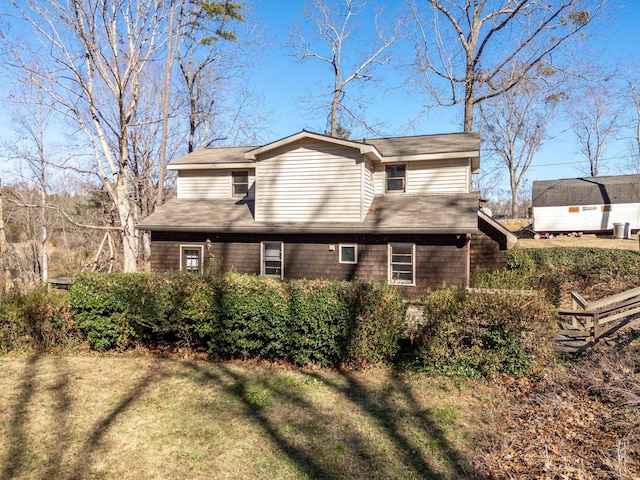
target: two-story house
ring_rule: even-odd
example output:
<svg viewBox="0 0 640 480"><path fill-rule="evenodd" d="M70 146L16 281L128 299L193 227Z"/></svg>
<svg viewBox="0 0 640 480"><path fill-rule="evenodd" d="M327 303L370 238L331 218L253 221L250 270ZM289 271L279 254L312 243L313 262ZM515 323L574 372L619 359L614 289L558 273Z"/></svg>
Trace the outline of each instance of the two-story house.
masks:
<svg viewBox="0 0 640 480"><path fill-rule="evenodd" d="M450 284L467 285L474 270L491 270L505 265L507 246L516 240L508 231L478 210L478 193L471 193L471 175L479 169L479 135L467 133L353 140L345 140L304 131L269 144L260 146L200 149L170 164L169 168L177 171L177 197L160 207L137 227L151 232L151 268L156 271L179 270L201 271L212 268L285 278L318 278L389 282L399 286L406 297L416 297L427 288Z"/></svg>

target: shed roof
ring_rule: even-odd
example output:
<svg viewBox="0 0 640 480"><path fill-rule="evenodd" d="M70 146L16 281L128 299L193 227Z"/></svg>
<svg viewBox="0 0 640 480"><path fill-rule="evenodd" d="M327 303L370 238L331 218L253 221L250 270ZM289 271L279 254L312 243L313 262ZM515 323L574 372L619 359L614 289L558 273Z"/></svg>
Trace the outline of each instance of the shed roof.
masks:
<svg viewBox="0 0 640 480"><path fill-rule="evenodd" d="M623 175L619 176L611 176L535 181L532 187L532 203L533 207L569 206L632 203L640 203L640 175Z"/></svg>
<svg viewBox="0 0 640 480"><path fill-rule="evenodd" d="M464 194L418 196L412 195L395 195L375 197L368 214L363 222L255 222L254 217L254 204L252 200L222 199L214 201L202 200L174 199L162 206L138 225L139 229L155 231L189 231L231 233L352 233L373 234L396 233L437 233L460 234L477 232L478 226L477 212L478 198L477 193Z"/></svg>

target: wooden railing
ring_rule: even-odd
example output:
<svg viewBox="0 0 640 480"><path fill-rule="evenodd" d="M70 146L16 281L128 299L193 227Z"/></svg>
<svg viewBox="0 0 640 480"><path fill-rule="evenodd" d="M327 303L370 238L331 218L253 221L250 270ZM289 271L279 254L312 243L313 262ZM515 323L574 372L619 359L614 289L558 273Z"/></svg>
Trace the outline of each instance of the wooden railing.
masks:
<svg viewBox="0 0 640 480"><path fill-rule="evenodd" d="M572 292L573 309L558 309L558 316L571 319L571 329L560 329L559 334L570 337L590 339L593 344L597 343L599 338L612 333L629 324L639 320L636 316L640 313L640 287L590 302L586 301L578 292Z"/></svg>

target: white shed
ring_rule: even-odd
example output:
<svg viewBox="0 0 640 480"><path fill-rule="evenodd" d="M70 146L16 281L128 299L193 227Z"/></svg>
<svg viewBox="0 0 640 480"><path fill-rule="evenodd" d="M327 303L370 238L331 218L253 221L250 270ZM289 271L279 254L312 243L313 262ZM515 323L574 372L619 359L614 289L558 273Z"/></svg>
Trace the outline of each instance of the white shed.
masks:
<svg viewBox="0 0 640 480"><path fill-rule="evenodd" d="M601 232L613 230L615 224L628 225L629 230L640 230L640 175L622 175L620 176L611 176L535 181L532 188L533 229L538 232Z"/></svg>

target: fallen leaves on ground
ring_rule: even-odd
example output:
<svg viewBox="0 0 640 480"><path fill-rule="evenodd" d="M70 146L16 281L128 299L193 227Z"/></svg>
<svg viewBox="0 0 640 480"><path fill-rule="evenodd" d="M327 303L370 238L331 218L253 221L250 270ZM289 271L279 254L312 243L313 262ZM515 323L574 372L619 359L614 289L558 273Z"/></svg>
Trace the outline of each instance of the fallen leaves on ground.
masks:
<svg viewBox="0 0 640 480"><path fill-rule="evenodd" d="M483 440L483 454L477 460L477 470L488 472L487 479L640 479L640 340L635 332L627 332L619 341L595 350L587 356L570 360L540 375L531 377L505 377L496 379L497 386L504 392L502 403L495 405L497 429Z"/></svg>

